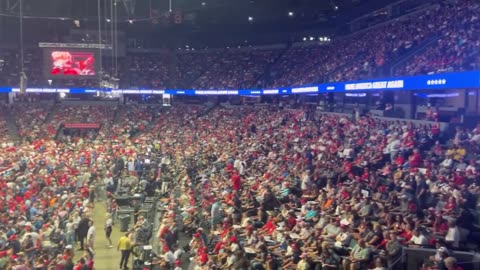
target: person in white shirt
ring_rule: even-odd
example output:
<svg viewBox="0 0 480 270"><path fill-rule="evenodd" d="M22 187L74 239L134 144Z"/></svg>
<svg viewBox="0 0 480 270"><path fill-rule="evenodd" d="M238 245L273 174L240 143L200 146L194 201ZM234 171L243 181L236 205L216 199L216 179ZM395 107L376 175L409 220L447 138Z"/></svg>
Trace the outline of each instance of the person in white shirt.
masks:
<svg viewBox="0 0 480 270"><path fill-rule="evenodd" d="M384 150L384 154L389 154L390 156L390 160L393 162L399 151L401 147L401 143L398 137L398 135L394 135L393 137Z"/></svg>
<svg viewBox="0 0 480 270"><path fill-rule="evenodd" d="M164 259L172 266L174 265L177 259L174 254L171 250L168 250L164 255Z"/></svg>
<svg viewBox="0 0 480 270"><path fill-rule="evenodd" d="M428 239L422 234L417 230L419 229L415 229L413 232L413 235L411 239L410 238L410 243L417 246L424 246L428 245Z"/></svg>
<svg viewBox="0 0 480 270"><path fill-rule="evenodd" d="M447 156L440 164L441 167L446 168L450 168L453 164L453 160L451 156Z"/></svg>
<svg viewBox="0 0 480 270"><path fill-rule="evenodd" d="M176 245L174 245L174 248L175 250L173 254L174 254L175 258L177 258L177 260L181 257L184 252L184 250L180 247L179 247Z"/></svg>
<svg viewBox="0 0 480 270"><path fill-rule="evenodd" d="M301 189L303 190L307 190L309 189L311 185L310 177L310 173L308 170L304 172L301 178Z"/></svg>
<svg viewBox="0 0 480 270"><path fill-rule="evenodd" d="M89 228L87 234L87 239L88 247L92 249L92 250L94 249L94 245L96 233L96 229L95 228L92 220L90 220L89 223Z"/></svg>
<svg viewBox="0 0 480 270"><path fill-rule="evenodd" d="M113 229L113 221L112 217L110 213L107 213L106 218L107 218L106 220L104 230L105 228L105 233L107 240L107 246L110 248L112 248L111 234Z"/></svg>
<svg viewBox="0 0 480 270"><path fill-rule="evenodd" d="M465 171L471 171L471 173L476 173L476 168L475 161L476 160L472 159L469 164L466 168Z"/></svg>
<svg viewBox="0 0 480 270"><path fill-rule="evenodd" d="M352 236L350 232L348 232L348 226L342 224L340 225L341 231L336 237L335 240L335 246L338 247L345 247L349 245L351 240Z"/></svg>
<svg viewBox="0 0 480 270"><path fill-rule="evenodd" d="M454 220L450 220L448 223L449 228L445 237L445 241L450 244L451 244L452 247L457 248L459 247L460 239L460 233L459 229Z"/></svg>

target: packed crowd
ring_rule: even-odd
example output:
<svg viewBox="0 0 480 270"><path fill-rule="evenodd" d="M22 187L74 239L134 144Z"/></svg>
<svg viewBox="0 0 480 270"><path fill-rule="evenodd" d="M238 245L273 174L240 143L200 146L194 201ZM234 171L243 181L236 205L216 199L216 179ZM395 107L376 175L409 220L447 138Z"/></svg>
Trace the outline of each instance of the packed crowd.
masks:
<svg viewBox="0 0 480 270"><path fill-rule="evenodd" d="M35 103L29 102L31 103L19 103L12 107L14 115L24 115L21 117L15 117L16 124L18 133L19 133L20 137L27 139L41 137L42 129L46 120L47 116L51 109L51 105L45 104Z"/></svg>
<svg viewBox="0 0 480 270"><path fill-rule="evenodd" d="M120 81L121 87L147 88L162 89L166 88L168 86L169 76L168 64L170 60L168 54L162 53L160 54L133 54L126 58L125 61L121 61L120 74L121 72Z"/></svg>
<svg viewBox="0 0 480 270"><path fill-rule="evenodd" d="M258 48L252 49L249 48L245 49L226 50L222 57L217 61L202 75L193 83L193 89L203 89L207 90L214 89L247 89L252 87L256 83L260 76L264 74L265 70L269 64L272 64L282 51L282 49L268 49Z"/></svg>
<svg viewBox="0 0 480 270"><path fill-rule="evenodd" d="M178 226L174 210L167 213L156 236L161 245L160 252L164 265L188 269L176 251L182 248L191 258L191 267L195 269L274 269L280 265L285 269L337 269L341 264L347 269L381 268L396 261L403 246L437 247L439 256L425 260L425 267L443 269L454 261L452 250L469 248L478 236L470 210L475 208L478 196L478 148L480 128L470 131L459 128L453 138L441 140L437 125L415 126L406 122L387 122L364 116L355 122L345 117L317 114L308 110L280 110L273 107L255 108L215 109L205 116L198 118L202 106L179 106L164 110L142 107L120 110L121 117L94 137L81 143L76 140L56 141L49 137L42 137L17 145L9 143L2 137L0 161L7 170L0 174L3 194L1 240L5 269L72 269L72 264L91 265L95 225L88 219L95 192L92 186L101 183L112 185L135 171L139 177L134 179L140 186L159 189L162 182L171 182L182 191L179 198L170 197L169 206L182 209L183 227ZM192 240L186 247L179 247L172 239L172 232L183 229L192 235ZM102 108L88 107L95 121L111 122L113 117ZM144 161L156 156L162 170L143 171ZM54 117L45 124L50 125L68 118L72 109L58 108L64 118ZM73 249L78 245L87 251L77 263L73 261ZM133 233L132 242L140 241Z"/></svg>
<svg viewBox="0 0 480 270"><path fill-rule="evenodd" d="M192 82L198 78L212 66L216 62L221 58L225 50L209 50L208 52L204 51L180 51L176 52L177 63L176 68L176 75L174 84L174 88L183 89L189 88Z"/></svg>
<svg viewBox="0 0 480 270"><path fill-rule="evenodd" d="M183 146L171 150L170 159L188 168L178 178L182 185L182 194L179 200L186 231L192 232L192 240L186 248L193 257L194 269L276 269L281 265L283 269L337 269L341 265L346 269L385 269L401 256L402 246L438 248L438 255L425 259L425 269L458 269L452 250L465 248L478 237L478 231L473 225L472 209L476 207L478 196L477 158L478 148L474 139L478 131L468 132L460 128L447 145L438 143L439 135L438 125L418 126L400 122L385 122L363 116L356 124L344 117L311 114L305 111L286 112L267 109L254 110L238 108L234 111L220 109L199 120L193 128L195 137L203 139L192 141L191 134L174 139L184 141ZM176 257L170 255L176 250L168 237L171 220L167 220L158 233L167 260L173 265Z"/></svg>
<svg viewBox="0 0 480 270"><path fill-rule="evenodd" d="M480 62L478 57L480 40L476 34L479 30L480 26L478 15L480 5L466 0L466 4L451 9L451 12L455 14L453 22L444 23L441 28L440 36L439 40L429 47L423 52L417 55L410 61L403 66L396 70L396 75L415 75L458 71L473 70L479 67Z"/></svg>

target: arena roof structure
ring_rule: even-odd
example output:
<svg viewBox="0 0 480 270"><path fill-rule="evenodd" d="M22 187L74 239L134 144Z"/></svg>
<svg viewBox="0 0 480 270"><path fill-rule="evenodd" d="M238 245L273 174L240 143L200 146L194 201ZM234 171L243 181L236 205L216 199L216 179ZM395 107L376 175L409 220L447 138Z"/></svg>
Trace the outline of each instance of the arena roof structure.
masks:
<svg viewBox="0 0 480 270"><path fill-rule="evenodd" d="M250 36L268 34L275 32L295 32L309 30L330 30L335 29L364 14L378 9L398 0L327 0L323 1L313 0L141 0L84 0L80 1L68 0L23 0L23 13L26 20L25 30L28 36L29 24L36 26L31 35L40 33L61 35L71 27L93 28L97 27L99 18L106 27L112 21L116 9L119 29L124 29L136 36L149 35L156 33L164 38L175 35L194 39L198 39L199 35L207 38L225 35L239 35ZM0 25L9 32L16 29L18 22L20 0L6 0L0 2L0 18L4 21Z"/></svg>

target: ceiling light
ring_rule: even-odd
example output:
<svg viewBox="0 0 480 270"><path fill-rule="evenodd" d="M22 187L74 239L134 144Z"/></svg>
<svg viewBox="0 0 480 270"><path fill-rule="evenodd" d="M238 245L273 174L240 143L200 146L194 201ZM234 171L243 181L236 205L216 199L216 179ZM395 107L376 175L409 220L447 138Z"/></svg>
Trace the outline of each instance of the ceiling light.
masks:
<svg viewBox="0 0 480 270"><path fill-rule="evenodd" d="M131 24L133 24L133 20L129 20L127 21Z"/></svg>
<svg viewBox="0 0 480 270"><path fill-rule="evenodd" d="M202 2L201 4L202 6L206 6L206 2Z"/></svg>
<svg viewBox="0 0 480 270"><path fill-rule="evenodd" d="M314 37L310 37L310 41L313 41L315 38Z"/></svg>
<svg viewBox="0 0 480 270"><path fill-rule="evenodd" d="M248 19L248 21L251 21L249 22L253 21L253 17L249 16Z"/></svg>
<svg viewBox="0 0 480 270"><path fill-rule="evenodd" d="M106 22L110 23L108 22L111 22L111 20L107 18L106 21Z"/></svg>
<svg viewBox="0 0 480 270"><path fill-rule="evenodd" d="M295 14L294 13L290 11L289 13L288 11L288 16L291 17Z"/></svg>
<svg viewBox="0 0 480 270"><path fill-rule="evenodd" d="M319 37L319 41L324 41L324 38L323 37Z"/></svg>
<svg viewBox="0 0 480 270"><path fill-rule="evenodd" d="M336 11L340 8L338 6L334 6L334 10Z"/></svg>

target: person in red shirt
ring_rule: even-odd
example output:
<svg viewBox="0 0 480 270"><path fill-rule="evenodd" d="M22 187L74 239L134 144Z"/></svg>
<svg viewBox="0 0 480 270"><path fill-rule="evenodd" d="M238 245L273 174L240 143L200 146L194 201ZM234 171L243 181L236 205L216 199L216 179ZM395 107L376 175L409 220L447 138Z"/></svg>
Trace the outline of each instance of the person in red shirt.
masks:
<svg viewBox="0 0 480 270"><path fill-rule="evenodd" d="M409 164L411 168L418 168L422 163L422 159L421 154L420 154L418 149L414 149L413 152L413 153L409 158Z"/></svg>
<svg viewBox="0 0 480 270"><path fill-rule="evenodd" d="M455 209L457 205L456 201L454 197L449 197L447 204L445 205L443 210L444 210L445 213L452 213Z"/></svg>
<svg viewBox="0 0 480 270"><path fill-rule="evenodd" d="M433 232L437 234L444 235L447 233L448 229L448 225L444 219L443 218L441 213L436 213L435 218L435 220L433 226Z"/></svg>
<svg viewBox="0 0 480 270"><path fill-rule="evenodd" d="M84 265L86 265L85 259L83 258L84 257L80 258L77 264L73 269L76 270L82 270L84 269Z"/></svg>
<svg viewBox="0 0 480 270"><path fill-rule="evenodd" d="M204 265L208 262L208 254L205 252L201 252L198 256L197 260L199 264L199 265L203 266Z"/></svg>
<svg viewBox="0 0 480 270"><path fill-rule="evenodd" d="M458 187L465 184L465 176L463 172L461 171L456 171L456 172L453 177L453 182L454 186Z"/></svg>
<svg viewBox="0 0 480 270"><path fill-rule="evenodd" d="M232 184L232 190L236 190L237 191L241 189L241 180L240 176L239 176L237 171L235 171L231 178Z"/></svg>
<svg viewBox="0 0 480 270"><path fill-rule="evenodd" d="M287 219L286 226L287 231L291 231L294 228L297 223L296 217L294 212L290 212L289 214L289 218Z"/></svg>
<svg viewBox="0 0 480 270"><path fill-rule="evenodd" d="M271 217L262 228L261 230L264 234L269 235L270 235L275 231L276 227L274 217Z"/></svg>

